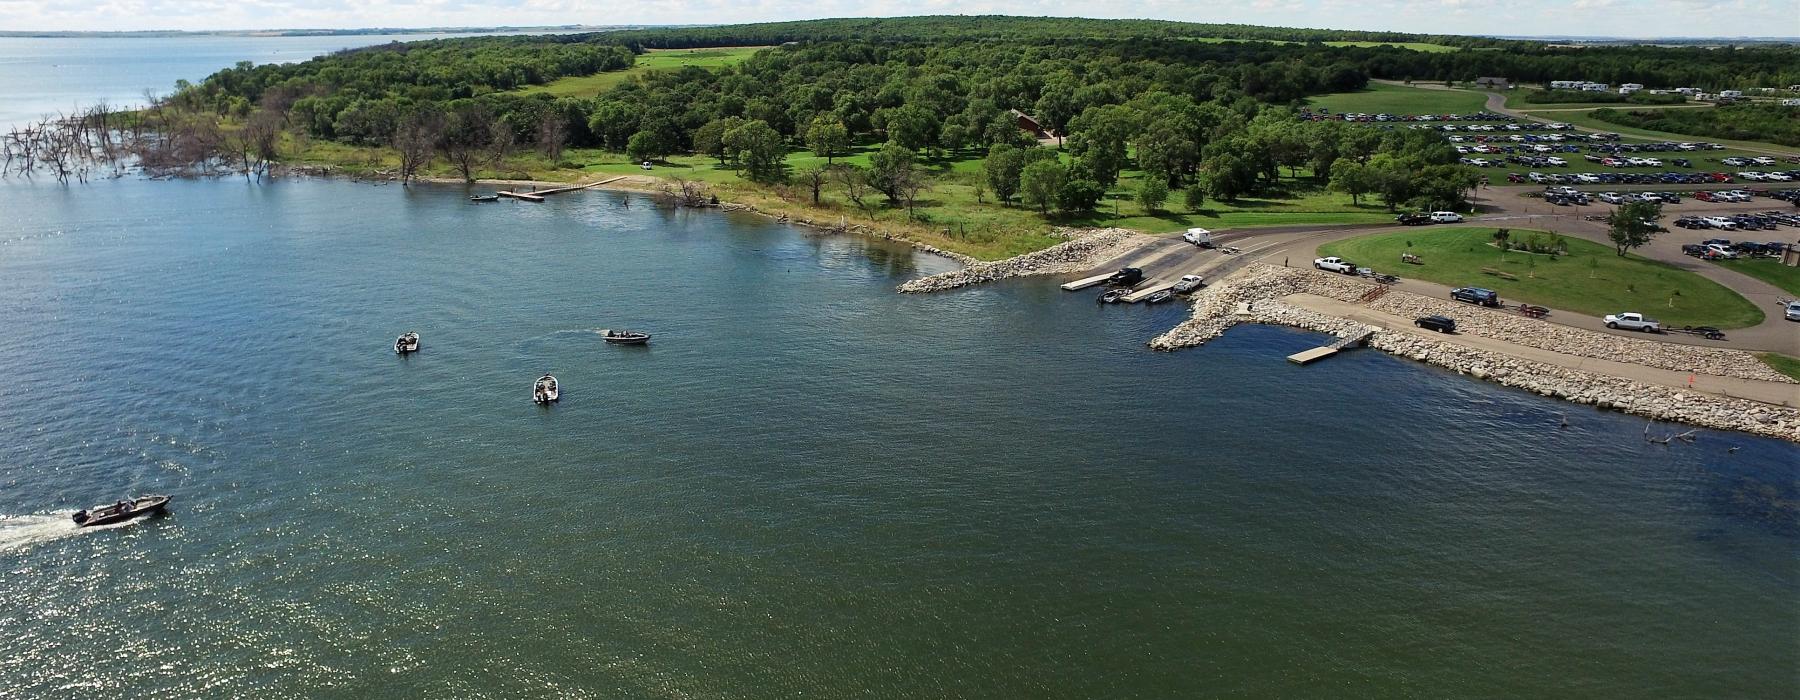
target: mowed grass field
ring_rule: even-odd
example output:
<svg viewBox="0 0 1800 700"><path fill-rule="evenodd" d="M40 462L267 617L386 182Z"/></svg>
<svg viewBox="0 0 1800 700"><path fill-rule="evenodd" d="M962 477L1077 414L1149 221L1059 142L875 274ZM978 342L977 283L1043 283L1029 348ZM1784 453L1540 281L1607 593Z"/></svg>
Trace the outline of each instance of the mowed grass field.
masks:
<svg viewBox="0 0 1800 700"><path fill-rule="evenodd" d="M1590 129L1617 133L1623 136L1655 141L1702 141L1722 144L1729 148L1758 150L1757 155L1767 155L1771 152L1794 155L1800 149L1764 142L1725 139L1704 136L1647 130L1616 124L1595 118L1591 114L1592 110L1578 111L1557 111L1529 110L1524 112L1535 117L1563 122ZM1611 106L1625 110L1629 107Z"/></svg>
<svg viewBox="0 0 1800 700"><path fill-rule="evenodd" d="M1717 260L1711 262L1722 267L1728 268L1771 284L1795 296L1800 298L1800 267L1792 267L1781 264L1778 259L1756 258L1755 259ZM1779 239L1787 236L1771 234L1771 239ZM1755 238L1753 233L1748 237Z"/></svg>
<svg viewBox="0 0 1800 700"><path fill-rule="evenodd" d="M1333 113L1349 112L1403 114L1464 114L1483 110L1487 96L1481 93L1461 90L1419 88L1371 82L1367 88L1356 92L1328 94L1311 98L1306 102L1310 106L1327 108Z"/></svg>
<svg viewBox="0 0 1800 700"><path fill-rule="evenodd" d="M722 47L698 49L652 49L637 57L633 67L625 70L604 72L591 75L566 77L543 85L531 86L518 91L524 93L546 93L559 97L587 97L597 95L636 76L658 71L677 70L686 67L716 68L736 64L766 47Z"/></svg>
<svg viewBox="0 0 1800 700"><path fill-rule="evenodd" d="M1495 290L1509 303L1527 302L1561 311L1597 316L1627 311L1644 313L1673 326L1710 325L1725 328L1749 327L1762 322L1765 314L1744 297L1697 274L1633 255L1618 257L1610 247L1571 237L1564 237L1569 254L1555 257L1500 249L1492 244L1494 228L1443 227L1369 235L1321 245L1320 254L1343 257L1379 271L1448 285L1484 287ZM1511 229L1513 241L1534 235L1549 238L1548 232ZM1405 251L1421 256L1424 265L1402 264L1398 260ZM1517 278L1511 280L1481 272L1485 268L1503 271Z"/></svg>

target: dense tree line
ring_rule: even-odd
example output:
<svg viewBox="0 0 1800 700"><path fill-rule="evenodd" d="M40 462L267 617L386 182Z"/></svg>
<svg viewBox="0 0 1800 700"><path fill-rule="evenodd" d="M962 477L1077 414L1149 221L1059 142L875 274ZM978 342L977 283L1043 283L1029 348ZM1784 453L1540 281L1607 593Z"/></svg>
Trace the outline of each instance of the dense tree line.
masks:
<svg viewBox="0 0 1800 700"><path fill-rule="evenodd" d="M1788 146L1800 147L1800 108L1782 106L1769 103L1739 103L1704 109L1625 110L1611 108L1596 110L1590 114L1597 119L1622 126L1727 139L1766 141Z"/></svg>

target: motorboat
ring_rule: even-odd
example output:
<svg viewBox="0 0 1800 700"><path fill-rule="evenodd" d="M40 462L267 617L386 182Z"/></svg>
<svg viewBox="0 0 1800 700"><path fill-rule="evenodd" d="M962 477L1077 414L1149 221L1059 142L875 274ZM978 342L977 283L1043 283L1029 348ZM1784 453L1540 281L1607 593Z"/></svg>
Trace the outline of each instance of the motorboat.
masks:
<svg viewBox="0 0 1800 700"><path fill-rule="evenodd" d="M172 497L164 495L147 495L128 500L121 500L109 505L95 507L76 512L72 517L78 527L96 526L121 522L151 513L164 511Z"/></svg>
<svg viewBox="0 0 1800 700"><path fill-rule="evenodd" d="M1110 289L1099 296L1098 301L1101 303L1116 303L1131 293L1131 289L1122 287Z"/></svg>
<svg viewBox="0 0 1800 700"><path fill-rule="evenodd" d="M599 332L606 343L612 344L633 345L642 345L647 343L651 336L647 333L625 330L604 329Z"/></svg>
<svg viewBox="0 0 1800 700"><path fill-rule="evenodd" d="M500 198L498 194L487 194L483 195L471 195L468 199L472 202L494 202L499 201Z"/></svg>
<svg viewBox="0 0 1800 700"><path fill-rule="evenodd" d="M415 332L407 332L398 337L394 346L395 352L402 355L418 351L420 346L420 340L419 335Z"/></svg>
<svg viewBox="0 0 1800 700"><path fill-rule="evenodd" d="M1173 292L1169 290L1165 289L1153 293L1144 300L1149 304L1155 304L1164 302L1172 298Z"/></svg>
<svg viewBox="0 0 1800 700"><path fill-rule="evenodd" d="M553 375L545 374L534 382L534 402L541 404L547 404L558 401L560 397L560 387L557 379Z"/></svg>

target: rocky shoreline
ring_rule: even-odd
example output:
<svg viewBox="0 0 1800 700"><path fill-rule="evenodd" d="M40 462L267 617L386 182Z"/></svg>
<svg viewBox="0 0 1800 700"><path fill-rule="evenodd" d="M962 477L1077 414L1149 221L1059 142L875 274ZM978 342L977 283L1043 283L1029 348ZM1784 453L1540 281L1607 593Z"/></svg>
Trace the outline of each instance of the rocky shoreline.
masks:
<svg viewBox="0 0 1800 700"><path fill-rule="evenodd" d="M1489 381L1580 404L1663 420L1722 430L1731 430L1800 442L1800 409L1714 395L1560 367L1410 334L1377 330L1369 339L1370 347ZM1344 337L1369 327L1354 321L1295 307L1278 300L1290 294L1306 293L1354 302L1368 294L1373 285L1352 278L1309 270L1256 265L1196 295L1192 318L1149 342L1151 348L1164 351L1204 344L1240 321L1290 326ZM1721 375L1765 380L1755 357L1736 351L1666 344L1656 356L1685 370L1704 366L1722 371ZM1617 341L1642 344L1646 341L1559 327L1557 351L1596 357ZM1369 308L1400 314L1434 313L1435 300L1402 293L1384 293ZM1477 326L1501 339L1515 330ZM1636 363L1638 354L1615 354L1607 358ZM1459 329L1468 309L1459 307ZM1489 335L1471 328L1471 335Z"/></svg>
<svg viewBox="0 0 1800 700"><path fill-rule="evenodd" d="M1046 249L997 261L967 261L961 269L908 281L898 288L901 293L925 293L943 291L1003 279L1023 276L1072 273L1090 269L1100 262L1124 253L1139 245L1142 234L1126 229L1058 229L1056 235L1071 239Z"/></svg>

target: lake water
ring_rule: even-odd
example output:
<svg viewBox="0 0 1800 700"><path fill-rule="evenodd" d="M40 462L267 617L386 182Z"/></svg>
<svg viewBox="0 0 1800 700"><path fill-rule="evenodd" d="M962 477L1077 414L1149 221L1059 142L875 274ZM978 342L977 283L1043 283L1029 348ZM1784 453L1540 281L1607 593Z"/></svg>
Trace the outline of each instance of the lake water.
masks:
<svg viewBox="0 0 1800 700"><path fill-rule="evenodd" d="M589 191L538 204L467 204L462 188L378 186L337 181L124 181L70 187L9 181L0 190L13 205L0 229L0 688L7 697L693 697L1793 697L1800 672L1799 446L1705 430L1694 445L1647 446L1640 419L1558 403L1365 350L1302 369L1282 359L1321 337L1282 328L1243 326L1199 350L1153 354L1142 344L1186 314L1180 306L1109 308L1036 279L932 296L899 296L894 285L948 265L881 242L816 234L745 215L652 209L644 198ZM175 495L169 516L87 532L66 523L71 510L140 491ZM546 409L529 402L531 379L549 370L565 382L564 401ZM609 326L654 331L649 348L606 347L594 331ZM390 342L406 329L422 333L423 351L397 358Z"/></svg>
<svg viewBox="0 0 1800 700"><path fill-rule="evenodd" d="M259 37L210 35L162 37L0 37L0 127L25 123L60 113L69 113L102 100L115 107L143 105L145 89L164 96L173 92L178 79L196 83L220 69L248 60L258 64L296 62L339 50L399 41L415 41L471 35L465 34L404 34L400 35L360 35Z"/></svg>

